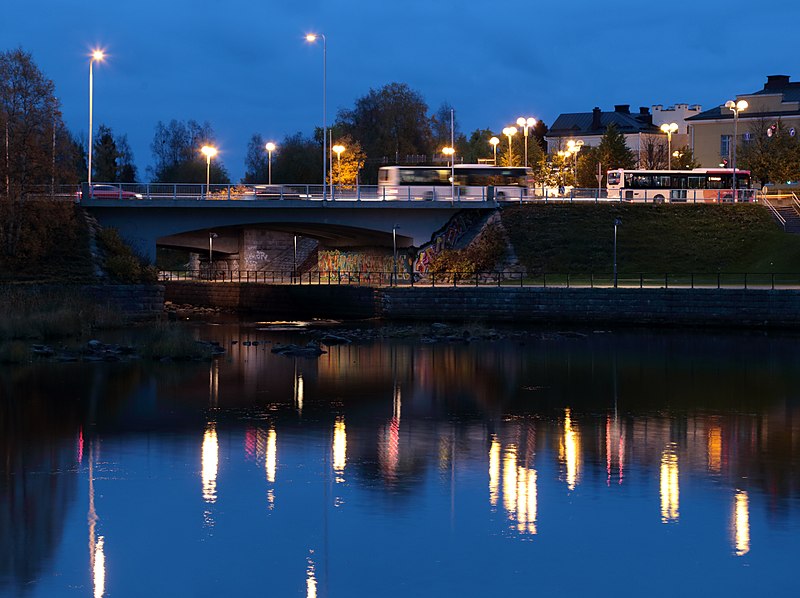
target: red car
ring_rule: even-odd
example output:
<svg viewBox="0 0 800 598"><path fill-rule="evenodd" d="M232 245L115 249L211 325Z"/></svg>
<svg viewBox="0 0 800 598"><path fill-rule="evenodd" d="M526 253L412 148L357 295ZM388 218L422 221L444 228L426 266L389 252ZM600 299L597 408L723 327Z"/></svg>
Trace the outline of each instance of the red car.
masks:
<svg viewBox="0 0 800 598"><path fill-rule="evenodd" d="M105 184L97 184L92 186L90 198L99 199L141 199L143 198L142 194L126 191L117 186ZM79 200L82 196L82 191L78 191L77 196Z"/></svg>

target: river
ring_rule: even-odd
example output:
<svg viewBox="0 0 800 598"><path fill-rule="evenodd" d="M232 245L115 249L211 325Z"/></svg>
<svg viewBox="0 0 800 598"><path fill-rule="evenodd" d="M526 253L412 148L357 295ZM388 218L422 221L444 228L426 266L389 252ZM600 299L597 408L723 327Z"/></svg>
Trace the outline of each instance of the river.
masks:
<svg viewBox="0 0 800 598"><path fill-rule="evenodd" d="M395 596L622 595L671 596L787 594L796 586L794 567L800 551L800 357L797 333L649 330L505 331L496 340L439 341L394 335L331 346L318 359L272 354L275 343L305 343L316 334L307 329L252 322L186 322L199 338L218 341L228 351L222 358L200 363L44 363L0 367L0 420L3 434L0 485L0 594L11 596Z"/></svg>

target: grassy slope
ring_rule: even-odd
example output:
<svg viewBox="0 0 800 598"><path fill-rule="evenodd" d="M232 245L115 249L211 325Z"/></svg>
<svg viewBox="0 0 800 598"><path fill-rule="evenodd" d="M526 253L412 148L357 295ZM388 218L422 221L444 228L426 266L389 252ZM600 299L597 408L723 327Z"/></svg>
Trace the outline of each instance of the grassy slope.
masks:
<svg viewBox="0 0 800 598"><path fill-rule="evenodd" d="M0 282L92 282L94 278L91 255L89 249L89 231L85 221L74 204L70 202L45 200L33 200L24 202L0 201Z"/></svg>
<svg viewBox="0 0 800 598"><path fill-rule="evenodd" d="M800 236L783 233L771 218L766 208L756 205L537 204L508 207L502 211L502 220L520 261L531 274L552 273L607 273L612 269L613 255L614 218L622 218L617 240L619 272L638 273L789 272L800 272Z"/></svg>

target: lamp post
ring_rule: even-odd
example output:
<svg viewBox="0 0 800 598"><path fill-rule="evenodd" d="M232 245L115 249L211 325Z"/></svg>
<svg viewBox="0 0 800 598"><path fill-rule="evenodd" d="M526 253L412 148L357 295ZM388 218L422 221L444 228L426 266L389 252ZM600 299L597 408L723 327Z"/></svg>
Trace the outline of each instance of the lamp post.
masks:
<svg viewBox="0 0 800 598"><path fill-rule="evenodd" d="M332 147L333 152L335 152L337 156L337 166L338 174L337 178L340 186L342 184L341 163L341 153L345 151L346 147L340 144L337 144ZM331 182L333 183L333 179Z"/></svg>
<svg viewBox="0 0 800 598"><path fill-rule="evenodd" d="M733 167L732 183L734 198L734 202L736 199L736 150L738 134L737 131L739 113L747 109L749 103L745 100L739 100L736 102L730 100L725 103L725 107L731 110L734 115L734 129L732 155L732 169Z"/></svg>
<svg viewBox="0 0 800 598"><path fill-rule="evenodd" d="M617 228L622 222L621 218L615 218L614 223L614 234L613 257L613 268L614 288L617 288L618 284L617 263Z"/></svg>
<svg viewBox="0 0 800 598"><path fill-rule="evenodd" d="M217 238L219 234L210 231L209 236L209 281L212 275L213 253L213 239Z"/></svg>
<svg viewBox="0 0 800 598"><path fill-rule="evenodd" d="M104 58L104 52L98 49L93 52L90 62L89 81L89 130L88 153L88 183L91 191L92 177L92 166L93 144L93 66L94 62L101 62Z"/></svg>
<svg viewBox="0 0 800 598"><path fill-rule="evenodd" d="M306 35L306 40L311 43L315 42L317 38L321 38L323 43L323 124L322 128L323 132L323 138L322 142L323 148L323 202L327 197L327 134L326 111L326 57L327 53L326 44L326 38L324 34L318 33L311 33Z"/></svg>
<svg viewBox="0 0 800 598"><path fill-rule="evenodd" d="M660 128L662 132L666 134L668 138L668 170L671 170L671 159L672 155L671 146L671 140L672 134L678 130L678 126L675 122L667 124L667 123L662 124Z"/></svg>
<svg viewBox="0 0 800 598"><path fill-rule="evenodd" d="M200 151L206 156L207 162L207 169L206 192L205 194L207 199L209 195L210 177L210 166L211 158L217 154L217 149L211 146L206 146L202 147Z"/></svg>
<svg viewBox="0 0 800 598"><path fill-rule="evenodd" d="M276 145L272 142L268 142L265 147L265 148L268 153L268 184L272 185L271 184L272 162L272 152L276 149Z"/></svg>
<svg viewBox="0 0 800 598"><path fill-rule="evenodd" d="M498 138L493 136L489 140L490 145L492 145L493 149L493 165L497 167L497 145L499 144L499 140Z"/></svg>
<svg viewBox="0 0 800 598"><path fill-rule="evenodd" d="M529 117L519 117L516 122L518 126L522 127L524 132L524 166L528 167L528 133L529 129L535 126L537 122L535 118Z"/></svg>
<svg viewBox="0 0 800 598"><path fill-rule="evenodd" d="M584 140L569 140L567 143L567 151L569 155L572 155L573 159L573 186L577 187L577 154L581 149L584 144Z"/></svg>
<svg viewBox="0 0 800 598"><path fill-rule="evenodd" d="M517 133L516 127L510 126L512 127L507 127L503 129L503 134L507 136L509 145L508 166L513 166L511 159L512 157L512 136Z"/></svg>
<svg viewBox="0 0 800 598"><path fill-rule="evenodd" d="M396 283L397 277L397 255L396 234L397 226L395 225L392 230L393 250L393 283Z"/></svg>

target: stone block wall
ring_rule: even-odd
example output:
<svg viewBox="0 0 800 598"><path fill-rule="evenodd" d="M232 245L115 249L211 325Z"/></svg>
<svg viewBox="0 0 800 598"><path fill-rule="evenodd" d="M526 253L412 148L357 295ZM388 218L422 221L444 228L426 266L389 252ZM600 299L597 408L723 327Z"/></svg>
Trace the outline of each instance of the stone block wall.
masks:
<svg viewBox="0 0 800 598"><path fill-rule="evenodd" d="M224 308L284 319L332 318L343 319L376 317L389 320L426 321L478 321L487 322L617 324L651 326L692 326L800 328L800 291L784 290L561 288L425 287L374 288L342 285L271 285L248 283L181 282L167 282L166 299L181 304Z"/></svg>
<svg viewBox="0 0 800 598"><path fill-rule="evenodd" d="M161 285L89 285L81 289L97 304L105 306L120 314L121 318L129 320L143 320L157 318L163 311L164 307L165 287Z"/></svg>

